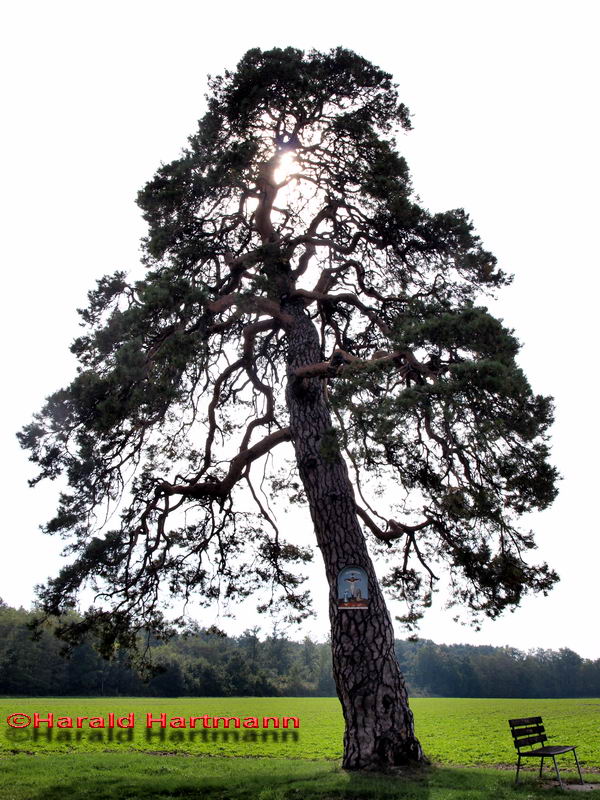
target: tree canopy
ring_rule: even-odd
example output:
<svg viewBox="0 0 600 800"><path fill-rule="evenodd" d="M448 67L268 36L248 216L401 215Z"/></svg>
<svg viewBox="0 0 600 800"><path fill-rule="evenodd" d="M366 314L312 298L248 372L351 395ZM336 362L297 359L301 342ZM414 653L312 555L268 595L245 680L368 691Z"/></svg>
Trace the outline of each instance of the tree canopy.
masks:
<svg viewBox="0 0 600 800"><path fill-rule="evenodd" d="M65 622L61 634L72 641L90 628L102 636L106 653L117 643L132 645L140 628L162 633L170 627L163 614L166 593L209 604L218 598L245 598L260 584L274 587L262 609L286 603L295 619L309 612L297 566L311 558L312 545L286 542L257 484L283 499L305 500L305 485L297 476L312 465L291 452L299 437L292 400L323 392L334 423L319 433L318 452L324 461L346 457L356 497L356 512L369 539L392 563L383 585L406 603L405 623L414 624L431 601L435 581L445 568L455 602L490 618L519 603L525 592L548 591L558 577L546 564L532 565L525 558L535 546L532 533L519 529L519 515L547 507L555 497L556 469L548 463L547 431L552 421L552 400L534 393L517 361L518 339L484 305L485 297L511 280L482 245L465 211L428 212L414 195L406 162L397 151L396 133L410 128L410 117L389 75L347 49L306 53L291 48L247 51L236 71L211 79L206 111L180 158L161 167L137 198L149 230L144 243L146 275L132 283L122 271L101 278L80 313L84 332L71 345L80 365L72 383L49 397L43 409L19 436L39 470L36 479L66 477L57 513L44 529L68 537L72 561L40 591L42 609L55 615L71 609L83 584L95 587L98 602L76 622ZM308 315L317 339L301 329L300 314ZM301 360L291 335L311 352ZM248 511L248 492L257 508Z"/></svg>

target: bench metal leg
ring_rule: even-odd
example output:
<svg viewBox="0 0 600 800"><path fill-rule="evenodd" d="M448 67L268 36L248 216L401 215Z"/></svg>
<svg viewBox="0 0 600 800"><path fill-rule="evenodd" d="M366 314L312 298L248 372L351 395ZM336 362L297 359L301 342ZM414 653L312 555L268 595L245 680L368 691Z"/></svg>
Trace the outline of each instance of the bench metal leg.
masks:
<svg viewBox="0 0 600 800"><path fill-rule="evenodd" d="M580 782L583 786L584 781L582 777L581 769L580 766L576 752L574 748L573 752L575 760L578 770L579 774Z"/></svg>
<svg viewBox="0 0 600 800"><path fill-rule="evenodd" d="M564 789L564 788L560 774L558 768L556 761L556 757L552 756L557 776L561 789L565 790Z"/></svg>
<svg viewBox="0 0 600 800"><path fill-rule="evenodd" d="M519 773L521 761L521 757L519 753L518 758L517 768L515 783L518 784L519 782Z"/></svg>
<svg viewBox="0 0 600 800"><path fill-rule="evenodd" d="M540 760L540 765L539 776L541 779L544 761L544 757L542 756Z"/></svg>

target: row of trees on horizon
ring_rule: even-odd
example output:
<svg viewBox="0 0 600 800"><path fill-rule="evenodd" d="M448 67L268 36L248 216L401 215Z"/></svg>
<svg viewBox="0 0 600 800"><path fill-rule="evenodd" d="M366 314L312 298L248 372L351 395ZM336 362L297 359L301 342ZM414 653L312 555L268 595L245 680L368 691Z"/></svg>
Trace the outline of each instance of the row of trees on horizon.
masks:
<svg viewBox="0 0 600 800"><path fill-rule="evenodd" d="M154 659L162 669L147 682L132 668L124 651L110 662L105 661L88 641L75 648L69 659L61 655L62 644L48 630L37 640L32 640L29 628L34 612L9 607L0 601L0 695L45 696L336 696L332 672L330 643L314 642L309 636L300 642L289 639L275 629L268 635L253 627L235 638L199 629L193 635L177 636L168 642L153 642ZM600 697L600 660L584 659L570 649L521 651L515 648L465 645L440 645L428 640L396 640L396 651L412 696L501 697Z"/></svg>

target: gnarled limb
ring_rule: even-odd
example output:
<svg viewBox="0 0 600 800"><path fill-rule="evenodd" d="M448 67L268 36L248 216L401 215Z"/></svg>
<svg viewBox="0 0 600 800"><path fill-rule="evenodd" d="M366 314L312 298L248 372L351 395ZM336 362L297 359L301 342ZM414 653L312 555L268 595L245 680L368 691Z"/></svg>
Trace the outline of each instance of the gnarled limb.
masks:
<svg viewBox="0 0 600 800"><path fill-rule="evenodd" d="M285 325L289 326L294 321L292 317L281 310L280 306L276 302L265 297L248 295L237 293L231 293L221 297L209 303L207 307L210 312L217 314L222 312L233 306L251 312L268 315Z"/></svg>
<svg viewBox="0 0 600 800"><path fill-rule="evenodd" d="M270 451L280 443L290 441L291 437L289 428L283 428L268 435L251 447L239 453L231 460L228 472L223 479L208 479L202 482L186 484L171 484L163 481L156 489L157 495L177 495L197 499L218 499L227 497L235 484L243 477L244 469L250 464Z"/></svg>
<svg viewBox="0 0 600 800"><path fill-rule="evenodd" d="M334 295L317 291L313 291L298 289L293 294L293 296L299 296L310 302L305 302L308 306L312 301L316 301L320 303L335 304L343 302L351 305L355 307L359 310L376 325L386 337L390 336L392 332L390 328L375 311L364 304L352 292L347 292Z"/></svg>
<svg viewBox="0 0 600 800"><path fill-rule="evenodd" d="M292 373L296 378L333 377L344 376L374 365L383 366L396 366L405 376L412 371L420 375L435 378L440 374L431 369L425 364L419 362L411 351L407 349L377 356L371 359L362 359L341 349L335 349L329 361L324 361L296 368Z"/></svg>
<svg viewBox="0 0 600 800"><path fill-rule="evenodd" d="M358 515L369 529L379 540L389 544L393 541L407 535L411 537L418 531L429 527L433 524L434 520L429 518L420 523L413 525L409 525L398 522L392 519L388 520L388 526L385 531L377 524L363 508L356 504L356 510Z"/></svg>
<svg viewBox="0 0 600 800"><path fill-rule="evenodd" d="M231 375L244 367L244 359L240 358L227 367L223 371L216 379L213 388L213 394L208 409L207 416L209 425L206 439L202 473L206 471L210 465L212 446L217 425L216 422L216 410L219 404L220 393L223 385Z"/></svg>
<svg viewBox="0 0 600 800"><path fill-rule="evenodd" d="M259 379L253 357L253 344L258 333L276 329L278 325L274 320L262 320L250 324L244 328L243 334L244 338L243 357L245 369L254 387L265 396L267 405L264 415L251 421L245 432L240 449L241 451L247 449L253 430L259 426L275 422L274 409L274 396L272 388Z"/></svg>
<svg viewBox="0 0 600 800"><path fill-rule="evenodd" d="M277 154L270 159L262 163L259 167L259 172L256 183L259 198L258 205L255 211L254 218L255 226L264 245L265 244L278 238L271 220L271 215L275 199L278 191L282 184L278 184L275 180L274 175L279 155Z"/></svg>
<svg viewBox="0 0 600 800"><path fill-rule="evenodd" d="M311 259L316 252L316 245L308 240L304 251L300 257L297 269L292 271L292 277L296 280L305 273ZM333 218L335 209L330 205L325 205L314 217L307 229L307 236L310 238L316 235L318 228L322 221Z"/></svg>

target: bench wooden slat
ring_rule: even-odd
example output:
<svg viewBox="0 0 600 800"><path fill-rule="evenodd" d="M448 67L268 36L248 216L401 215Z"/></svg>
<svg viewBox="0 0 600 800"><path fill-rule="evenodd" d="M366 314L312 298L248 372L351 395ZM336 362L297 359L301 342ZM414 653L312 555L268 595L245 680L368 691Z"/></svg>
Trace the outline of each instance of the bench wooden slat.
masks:
<svg viewBox="0 0 600 800"><path fill-rule="evenodd" d="M543 725L534 726L516 729L512 729L512 734L513 738L516 738L529 735L535 735L546 732Z"/></svg>
<svg viewBox="0 0 600 800"><path fill-rule="evenodd" d="M523 757L537 757L557 755L576 750L576 746L546 746L541 748L530 751L524 751L519 754Z"/></svg>
<svg viewBox="0 0 600 800"><path fill-rule="evenodd" d="M513 727L521 725L526 725L537 724L542 723L542 717L539 716L537 717L521 718L511 719L508 721L510 726Z"/></svg>
<svg viewBox="0 0 600 800"><path fill-rule="evenodd" d="M514 744L517 749L546 741L547 741L547 736L544 734L534 736L526 737L522 739L515 739Z"/></svg>

